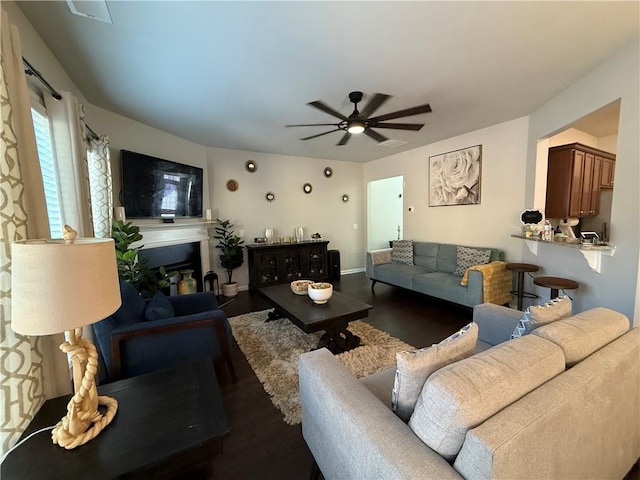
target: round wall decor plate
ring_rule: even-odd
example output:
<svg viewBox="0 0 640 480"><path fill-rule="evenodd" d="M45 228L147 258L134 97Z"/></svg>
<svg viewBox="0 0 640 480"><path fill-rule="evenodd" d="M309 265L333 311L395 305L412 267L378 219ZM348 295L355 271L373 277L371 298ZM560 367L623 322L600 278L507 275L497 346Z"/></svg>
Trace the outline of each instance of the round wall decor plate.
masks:
<svg viewBox="0 0 640 480"><path fill-rule="evenodd" d="M258 167L256 162L252 160L250 160L245 163L245 168L248 172L252 173L256 172Z"/></svg>
<svg viewBox="0 0 640 480"><path fill-rule="evenodd" d="M305 183L303 186L303 190L305 194L309 194L311 193L313 189L311 184L309 183Z"/></svg>
<svg viewBox="0 0 640 480"><path fill-rule="evenodd" d="M332 176L333 172L331 167L325 167L323 171L324 176L328 178Z"/></svg>
<svg viewBox="0 0 640 480"><path fill-rule="evenodd" d="M239 187L239 185L237 181L233 179L229 179L231 180L228 180L226 185L228 190L232 192L235 192Z"/></svg>

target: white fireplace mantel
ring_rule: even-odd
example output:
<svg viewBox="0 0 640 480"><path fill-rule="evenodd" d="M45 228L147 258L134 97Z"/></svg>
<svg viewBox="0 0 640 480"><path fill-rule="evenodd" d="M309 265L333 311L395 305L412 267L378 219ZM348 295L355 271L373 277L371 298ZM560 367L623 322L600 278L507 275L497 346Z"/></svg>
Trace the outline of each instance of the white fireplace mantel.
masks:
<svg viewBox="0 0 640 480"><path fill-rule="evenodd" d="M161 224L153 224L149 223L137 224L140 229L140 233L143 237L142 241L132 243L133 248L149 249L196 242L200 242L200 250L202 273L211 270L209 250L209 227L215 224L215 222L183 222L185 223Z"/></svg>
<svg viewBox="0 0 640 480"><path fill-rule="evenodd" d="M160 224L138 224L143 240L132 243L133 248L147 249L193 242L201 242L209 240L208 227L215 222L190 222L188 223Z"/></svg>

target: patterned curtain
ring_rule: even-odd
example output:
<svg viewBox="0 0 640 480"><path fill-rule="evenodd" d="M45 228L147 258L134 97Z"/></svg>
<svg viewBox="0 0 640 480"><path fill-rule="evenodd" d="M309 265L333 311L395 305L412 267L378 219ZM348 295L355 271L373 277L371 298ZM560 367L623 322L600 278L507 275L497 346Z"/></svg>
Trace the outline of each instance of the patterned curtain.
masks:
<svg viewBox="0 0 640 480"><path fill-rule="evenodd" d="M22 64L22 55L17 28L10 24L6 13L1 11L0 100L2 119L0 127L0 392L0 453L7 451L17 440L44 401L43 345L47 340L41 337L27 337L13 333L11 327L11 243L16 240L28 238L28 233L35 236L48 236L49 229L31 116L27 86Z"/></svg>
<svg viewBox="0 0 640 480"><path fill-rule="evenodd" d="M88 148L88 167L93 225L95 236L99 238L107 238L111 237L112 216L113 208L112 181L110 158L109 141L108 137L102 135L97 138L94 137L90 138Z"/></svg>

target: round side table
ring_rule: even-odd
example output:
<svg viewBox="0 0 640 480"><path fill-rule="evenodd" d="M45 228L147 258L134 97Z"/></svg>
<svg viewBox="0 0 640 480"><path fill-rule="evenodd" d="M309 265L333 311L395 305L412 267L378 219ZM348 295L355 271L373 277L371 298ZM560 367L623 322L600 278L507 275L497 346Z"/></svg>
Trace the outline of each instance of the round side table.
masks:
<svg viewBox="0 0 640 480"><path fill-rule="evenodd" d="M523 303L523 298L538 298L538 295L524 291L524 272L535 272L539 271L539 267L535 265L526 263L507 263L505 267L506 269L517 273L516 290L509 292L517 297L517 309L522 311Z"/></svg>
<svg viewBox="0 0 640 480"><path fill-rule="evenodd" d="M559 277L552 277L542 276L534 278L534 284L538 285L543 287L550 288L550 299L558 297L558 290L571 290L579 288L579 283L573 280Z"/></svg>

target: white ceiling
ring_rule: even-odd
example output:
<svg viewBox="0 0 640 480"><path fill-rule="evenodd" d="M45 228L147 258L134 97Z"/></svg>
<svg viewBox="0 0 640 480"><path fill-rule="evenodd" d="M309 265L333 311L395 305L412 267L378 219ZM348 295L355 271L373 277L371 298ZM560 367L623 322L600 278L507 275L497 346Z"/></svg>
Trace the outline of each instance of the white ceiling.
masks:
<svg viewBox="0 0 640 480"><path fill-rule="evenodd" d="M106 1L113 21L112 25L72 14L64 1L30 2L17 3L90 103L206 146L364 162L527 115L590 71L630 40L639 38L639 2L301 2ZM303 142L299 138L324 132L323 127L284 128L289 123L334 123L334 118L305 104L318 99L346 115L353 111L347 93L362 89L366 98L376 91L394 96L375 113L381 114L429 103L434 112L397 121L426 123L420 132L379 129L380 134L409 143L397 148L380 147L366 135L354 136L346 146L335 146L343 134L337 132Z"/></svg>

